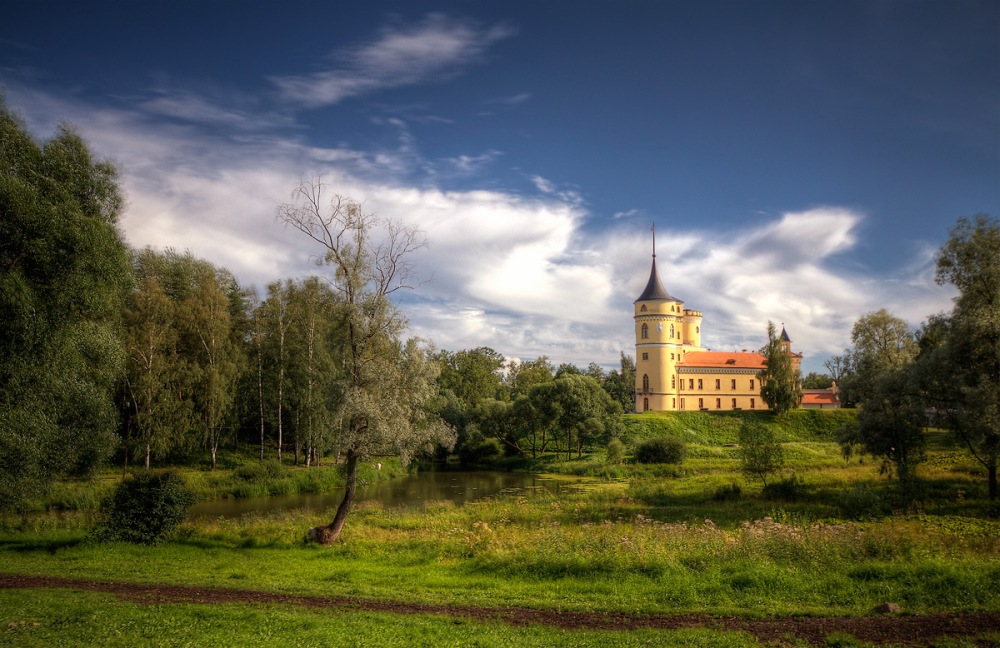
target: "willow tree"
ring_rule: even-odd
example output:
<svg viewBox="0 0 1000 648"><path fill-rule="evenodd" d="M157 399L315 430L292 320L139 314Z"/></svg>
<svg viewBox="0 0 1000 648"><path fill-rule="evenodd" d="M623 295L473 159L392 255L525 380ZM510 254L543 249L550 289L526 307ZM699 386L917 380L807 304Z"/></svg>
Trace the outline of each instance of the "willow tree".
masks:
<svg viewBox="0 0 1000 648"><path fill-rule="evenodd" d="M119 329L122 307L132 281L126 247L117 223L124 204L114 165L94 159L81 137L65 126L45 144L36 143L20 120L0 101L0 509L17 508L46 491L54 479L62 475L86 473L97 466L113 449L118 422L113 401L114 389L123 371L125 355Z"/></svg>
<svg viewBox="0 0 1000 648"><path fill-rule="evenodd" d="M394 454L405 462L421 450L432 450L435 444L454 445L454 434L437 418L429 414L425 406L436 393L437 365L415 341L400 342L406 321L390 299L397 291L414 288L411 254L427 245L420 231L366 212L358 202L336 195L328 196L328 187L319 180L301 183L292 193L292 202L278 206L277 219L305 234L324 251L320 261L331 270L329 278L343 305L341 339L345 352L331 391L336 421L337 445L345 457L346 491L331 524L310 529L309 537L325 545L339 539L356 497L358 466L367 457Z"/></svg>

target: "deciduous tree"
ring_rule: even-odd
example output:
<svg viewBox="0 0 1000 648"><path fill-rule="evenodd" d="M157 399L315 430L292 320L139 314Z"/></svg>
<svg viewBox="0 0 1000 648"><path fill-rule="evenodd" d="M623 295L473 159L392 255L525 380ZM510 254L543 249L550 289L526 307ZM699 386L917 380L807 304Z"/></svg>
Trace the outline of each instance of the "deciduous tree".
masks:
<svg viewBox="0 0 1000 648"><path fill-rule="evenodd" d="M757 378L760 382L761 397L773 412L780 414L798 406L801 399L800 378L790 355L785 349L780 338L776 333L774 324L768 321L768 342L761 352L765 359L765 367L757 374Z"/></svg>
<svg viewBox="0 0 1000 648"><path fill-rule="evenodd" d="M67 474L85 474L97 466L114 447L117 420L113 397L124 367L125 355L120 333L122 307L132 281L126 246L117 225L123 204L115 167L109 162L95 160L79 135L64 125L48 143L37 144L17 117L0 102L0 358L0 508L20 508L28 499L44 493L54 478Z"/></svg>
<svg viewBox="0 0 1000 648"><path fill-rule="evenodd" d="M937 258L936 282L953 284L960 290L950 317L942 318L939 340L929 340L928 346L939 346L940 350L927 356L934 377L945 378L929 395L943 399L938 408L948 413L952 429L986 471L990 499L997 499L997 467L1000 456L1000 226L996 219L980 214L971 219L961 218Z"/></svg>
<svg viewBox="0 0 1000 648"><path fill-rule="evenodd" d="M293 193L293 201L278 207L279 220L303 233L323 250L322 262L331 269L330 281L345 309L343 363L332 392L338 426L338 445L344 453L347 483L344 497L331 524L310 530L310 538L327 545L339 538L356 497L358 463L368 456L393 453L407 461L416 452L430 449L436 444L453 445L454 433L424 407L435 394L438 366L414 340L403 344L398 339L406 323L390 299L394 292L413 287L410 255L427 244L418 230L376 217L355 201L328 195L327 187L319 180L299 185Z"/></svg>

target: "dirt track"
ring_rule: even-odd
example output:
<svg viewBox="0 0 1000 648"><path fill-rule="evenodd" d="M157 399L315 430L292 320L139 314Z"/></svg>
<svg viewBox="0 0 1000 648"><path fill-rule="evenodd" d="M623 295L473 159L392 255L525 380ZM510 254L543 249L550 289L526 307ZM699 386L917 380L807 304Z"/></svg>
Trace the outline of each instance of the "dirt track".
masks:
<svg viewBox="0 0 1000 648"><path fill-rule="evenodd" d="M261 591L152 584L141 584L51 577L0 575L0 588L45 588L93 591L113 594L124 600L143 604L186 603L208 604L226 603L281 604L336 610L455 616L478 620L501 621L517 626L540 624L566 629L608 630L705 628L748 632L764 642L780 643L793 636L816 645L823 645L827 636L836 633L846 633L864 641L922 647L938 637L967 637L990 631L1000 632L1000 613L905 615L853 617L800 617L757 620L705 615L673 615L577 612L524 608L495 608L397 602L347 597L324 597L280 594Z"/></svg>

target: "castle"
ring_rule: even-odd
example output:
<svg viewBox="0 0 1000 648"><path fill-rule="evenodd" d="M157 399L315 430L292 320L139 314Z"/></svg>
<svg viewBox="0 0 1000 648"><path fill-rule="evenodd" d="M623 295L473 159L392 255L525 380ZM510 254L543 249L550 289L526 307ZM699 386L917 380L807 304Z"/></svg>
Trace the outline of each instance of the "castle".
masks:
<svg viewBox="0 0 1000 648"><path fill-rule="evenodd" d="M634 304L636 355L635 411L666 410L766 410L769 406L760 398L760 382L756 375L765 367L765 357L759 352L714 352L701 346L702 312L685 308L683 300L671 296L664 287L657 271L654 233L652 266L647 286ZM781 338L784 351L790 355L797 371L803 356L792 352L790 338L782 325Z"/></svg>

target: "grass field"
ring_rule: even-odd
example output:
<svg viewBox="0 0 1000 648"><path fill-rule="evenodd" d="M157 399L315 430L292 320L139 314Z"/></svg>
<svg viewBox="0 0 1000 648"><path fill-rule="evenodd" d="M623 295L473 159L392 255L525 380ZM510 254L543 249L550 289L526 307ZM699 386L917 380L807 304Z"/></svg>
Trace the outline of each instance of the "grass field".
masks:
<svg viewBox="0 0 1000 648"><path fill-rule="evenodd" d="M535 468L592 476L559 496L541 492L508 494L458 507L446 502L395 510L365 502L352 513L342 541L328 548L303 543L305 531L328 516L298 511L185 523L172 541L154 547L96 543L87 536L94 515L87 510L6 518L0 531L0 573L225 588L406 603L632 614L709 615L750 619L863 616L882 603L898 603L905 614L1000 612L1000 521L989 517L982 476L945 434L934 432L929 460L919 471L924 484L920 500L903 505L873 462L843 460L836 445L819 434L788 434L784 445L795 480L788 499L764 498L760 485L742 478L728 435L689 442L687 459L679 466L606 465L601 452L572 461L540 460ZM364 611L336 614L284 605L139 604L99 593L56 590L0 590L0 642L15 645L318 645L694 645L762 645L747 633L715 629L608 631L513 626L505 622L427 614L397 615ZM933 645L972 645L1000 641L1000 634L987 634ZM848 637L831 637L834 645L859 645Z"/></svg>

